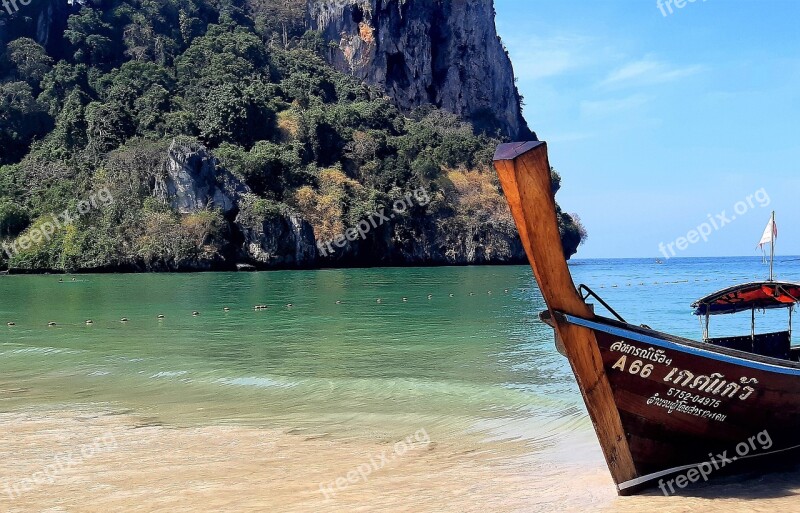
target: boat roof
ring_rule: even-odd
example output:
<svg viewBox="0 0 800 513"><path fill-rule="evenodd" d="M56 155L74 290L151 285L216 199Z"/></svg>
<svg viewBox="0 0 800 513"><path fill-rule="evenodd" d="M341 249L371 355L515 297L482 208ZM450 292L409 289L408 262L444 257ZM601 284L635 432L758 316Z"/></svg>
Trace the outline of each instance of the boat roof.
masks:
<svg viewBox="0 0 800 513"><path fill-rule="evenodd" d="M735 286L716 292L697 301L691 305L695 315L716 315L729 314L756 309L766 309L789 308L800 302L800 284L788 282L767 281L743 284Z"/></svg>

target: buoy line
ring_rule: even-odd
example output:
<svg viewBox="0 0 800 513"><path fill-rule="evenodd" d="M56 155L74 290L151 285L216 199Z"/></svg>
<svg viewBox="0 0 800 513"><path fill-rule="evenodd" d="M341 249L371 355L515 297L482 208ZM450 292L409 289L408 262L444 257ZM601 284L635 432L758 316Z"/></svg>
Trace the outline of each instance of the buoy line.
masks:
<svg viewBox="0 0 800 513"><path fill-rule="evenodd" d="M80 324L60 324L55 321L51 321L47 323L47 327L74 327ZM260 304L253 307L253 311L266 311L270 309L270 305ZM127 325L131 323L130 317L120 317L117 322L123 325ZM93 326L97 323L92 319L85 319L82 324L86 326ZM437 297L433 294L428 294L421 297L429 301L433 301ZM409 296L402 296L400 300L404 303L412 302L413 298ZM158 314L155 319L160 323L168 317L164 314ZM16 321L9 321L6 326L10 328L19 326ZM230 307L226 306L221 309L226 315L234 310ZM383 305L387 300L384 298L377 298L375 304ZM191 316L196 318L201 316L201 312L196 310L191 312ZM292 303L285 303L286 310L292 310L296 305ZM340 300L336 300L335 305L344 305L346 301ZM456 298L456 293L448 293L447 298ZM478 295L474 292L469 292L467 297L475 297ZM516 289L524 292L531 289L520 287ZM507 288L502 290L504 294L509 294L511 290ZM488 296L494 296L493 290L486 291Z"/></svg>

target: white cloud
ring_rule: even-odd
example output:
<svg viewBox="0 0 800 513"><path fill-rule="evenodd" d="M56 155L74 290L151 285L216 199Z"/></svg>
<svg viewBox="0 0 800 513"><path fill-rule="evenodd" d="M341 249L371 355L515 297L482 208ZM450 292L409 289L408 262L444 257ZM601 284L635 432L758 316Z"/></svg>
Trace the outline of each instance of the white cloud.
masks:
<svg viewBox="0 0 800 513"><path fill-rule="evenodd" d="M703 70L703 66L697 65L678 67L656 60L650 56L641 60L630 62L609 73L600 83L600 87L623 87L631 85L646 85L670 82L699 73Z"/></svg>

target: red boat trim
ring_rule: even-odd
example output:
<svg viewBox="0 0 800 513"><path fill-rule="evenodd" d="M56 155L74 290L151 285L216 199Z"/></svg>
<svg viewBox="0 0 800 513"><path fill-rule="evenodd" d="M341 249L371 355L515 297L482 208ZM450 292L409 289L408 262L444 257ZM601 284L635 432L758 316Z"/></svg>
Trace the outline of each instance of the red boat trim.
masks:
<svg viewBox="0 0 800 513"><path fill-rule="evenodd" d="M623 490L644 484L655 479L697 467L709 461L705 460L697 463L676 467L639 477L622 483L617 486L618 490ZM777 454L800 449L800 445L768 452L763 452L756 454L751 454L744 456L735 456L733 461L741 460Z"/></svg>
<svg viewBox="0 0 800 513"><path fill-rule="evenodd" d="M675 343L653 336L642 334L632 330L617 327L565 314L561 315L569 323L614 335L661 347L679 350L694 355L743 366L764 371L796 376L800 376L800 368L796 367L764 363L705 349ZM693 342L699 345L699 342Z"/></svg>

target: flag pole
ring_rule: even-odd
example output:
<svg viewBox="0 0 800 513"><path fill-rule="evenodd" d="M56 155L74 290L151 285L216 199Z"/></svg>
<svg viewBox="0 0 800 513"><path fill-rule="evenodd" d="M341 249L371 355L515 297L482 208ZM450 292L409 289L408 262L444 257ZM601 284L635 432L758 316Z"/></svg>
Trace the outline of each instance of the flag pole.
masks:
<svg viewBox="0 0 800 513"><path fill-rule="evenodd" d="M774 277L773 273L773 269L775 249L775 211L773 211L772 214L771 231L772 229L771 238L771 244L770 267L770 276L769 281L772 282Z"/></svg>

